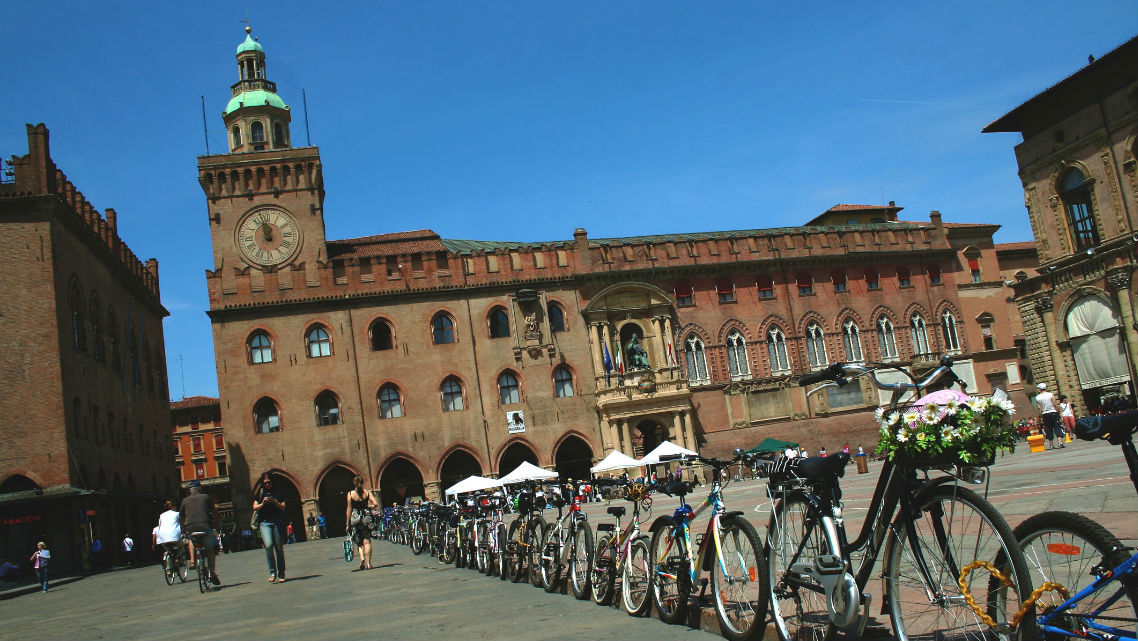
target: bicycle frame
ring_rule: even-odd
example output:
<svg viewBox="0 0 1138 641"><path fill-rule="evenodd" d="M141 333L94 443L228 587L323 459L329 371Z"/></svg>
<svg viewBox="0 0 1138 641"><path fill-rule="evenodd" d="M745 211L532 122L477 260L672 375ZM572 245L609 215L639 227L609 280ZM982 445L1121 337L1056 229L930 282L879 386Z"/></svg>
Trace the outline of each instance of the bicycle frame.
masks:
<svg viewBox="0 0 1138 641"><path fill-rule="evenodd" d="M714 559L725 578L729 578L722 556L719 538L719 525L721 517L725 510L725 506L722 500L722 487L717 477L711 491L695 510L691 511L690 507L681 497L681 507L676 511L677 523L672 526L672 537L660 558L655 560L657 568L664 566L673 541L682 535L686 545L690 585L694 586L698 577L704 569L711 570L712 558L706 555L710 547L714 547ZM709 507L713 509L697 554L693 556L690 523L700 516ZM675 579L674 575L656 570L659 574ZM688 513L685 517L681 512Z"/></svg>
<svg viewBox="0 0 1138 641"><path fill-rule="evenodd" d="M1090 595L1105 589L1111 584L1120 584L1129 577L1133 577L1138 569L1138 553L1112 570L1096 578L1094 582L1056 607L1053 611L1038 618L1041 633L1056 633L1068 635L1073 631L1051 625L1057 618L1070 617L1065 612ZM1125 630L1097 623L1095 618L1126 595L1125 588L1119 585L1118 590L1097 609L1089 613L1088 617L1078 617L1081 638L1106 641L1136 641L1133 629Z"/></svg>

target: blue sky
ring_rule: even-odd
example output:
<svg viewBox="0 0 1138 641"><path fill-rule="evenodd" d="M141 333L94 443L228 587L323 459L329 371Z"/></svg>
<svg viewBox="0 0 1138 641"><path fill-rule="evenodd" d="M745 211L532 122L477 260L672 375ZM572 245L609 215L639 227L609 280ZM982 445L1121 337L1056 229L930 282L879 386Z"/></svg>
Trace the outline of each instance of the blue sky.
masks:
<svg viewBox="0 0 1138 641"><path fill-rule="evenodd" d="M1110 0L1079 5L1063 2L615 2L251 2L2 3L0 33L5 56L0 113L0 155L26 154L25 122L48 124L54 160L96 207L117 209L120 234L138 256L160 260L171 398L217 392L204 272L211 260L206 201L196 181L196 156L205 153L200 96L205 96L210 152L225 151L222 111L236 76L235 47L243 38L245 8L268 57L268 75L293 111L293 142L305 143L301 89L307 89L312 144L319 145L325 169L327 234L330 240L427 227L450 239L567 240L577 226L597 237L798 225L835 204L898 202L906 219L924 220L936 208L951 222L1000 222L999 243L1031 239L1013 152L1018 134L979 134L984 125L1138 33L1138 11L1133 0Z"/></svg>

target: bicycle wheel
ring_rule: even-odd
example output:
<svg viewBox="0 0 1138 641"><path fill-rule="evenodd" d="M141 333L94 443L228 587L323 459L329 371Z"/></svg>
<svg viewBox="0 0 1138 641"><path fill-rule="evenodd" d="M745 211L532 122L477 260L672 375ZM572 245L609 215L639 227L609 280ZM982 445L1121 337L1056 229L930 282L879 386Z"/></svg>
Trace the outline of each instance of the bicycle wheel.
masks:
<svg viewBox="0 0 1138 641"><path fill-rule="evenodd" d="M752 525L740 516L727 516L720 519L719 527L720 559L722 566L713 561L711 571L714 590L713 596L721 633L724 637L733 641L760 638L764 630L768 599L763 570L765 565L758 535Z"/></svg>
<svg viewBox="0 0 1138 641"><path fill-rule="evenodd" d="M174 555L168 551L163 554L163 568L165 580L168 585L173 585L175 572L175 564Z"/></svg>
<svg viewBox="0 0 1138 641"><path fill-rule="evenodd" d="M560 523L554 523L548 527L540 553L540 566L542 583L546 592L555 593L560 587L562 570L561 559L562 548L568 543L563 541L566 533Z"/></svg>
<svg viewBox="0 0 1138 641"><path fill-rule="evenodd" d="M1129 559L1130 553L1111 533L1097 523L1079 514L1064 512L1046 512L1028 518L1012 531L1024 552L1034 587L1049 581L1060 583L1073 596L1109 571ZM1049 622L1051 626L1070 631L1069 635L1051 635L1044 633L1045 638L1065 638L1078 636L1084 621L1091 620L1116 629L1116 634L1132 636L1136 633L1138 614L1138 588L1120 583L1113 583L1098 591L1089 594L1064 612L1064 616ZM1049 612L1064 601L1056 592L1046 592L1036 602L1036 613Z"/></svg>
<svg viewBox="0 0 1138 641"><path fill-rule="evenodd" d="M528 557L527 561L530 582L536 589L544 586L542 578L541 567L542 546L548 527L546 523L540 517L536 517L531 523L527 531L527 544L526 549Z"/></svg>
<svg viewBox="0 0 1138 641"><path fill-rule="evenodd" d="M509 575L511 582L516 583L520 583L525 577L525 561L526 557L524 543L525 533L523 530L521 519L514 521L510 527L507 542L508 547Z"/></svg>
<svg viewBox="0 0 1138 641"><path fill-rule="evenodd" d="M414 554L419 555L423 553L426 547L427 537L425 525L421 520L414 525L411 535L410 547Z"/></svg>
<svg viewBox="0 0 1138 641"><path fill-rule="evenodd" d="M455 563L458 558L458 548L457 533L455 529L447 528L442 535L442 541L438 558L440 563L447 564Z"/></svg>
<svg viewBox="0 0 1138 641"><path fill-rule="evenodd" d="M188 560L180 552L175 555L175 563L177 567L177 573L181 583L185 583L188 580L189 574Z"/></svg>
<svg viewBox="0 0 1138 641"><path fill-rule="evenodd" d="M568 577L573 595L580 600L588 599L590 595L590 583L594 545L592 530L587 522L582 520L576 523L570 541Z"/></svg>
<svg viewBox="0 0 1138 641"><path fill-rule="evenodd" d="M615 583L615 567L616 551L613 545L615 534L610 531L603 533L598 533L597 541L593 556L593 567L591 581L592 600L599 605L609 605L612 600Z"/></svg>
<svg viewBox="0 0 1138 641"><path fill-rule="evenodd" d="M652 599L661 620L668 623L678 623L685 620L688 611L691 580L690 567L685 540L681 537L676 537L672 527L659 527L653 533L651 541L652 581Z"/></svg>
<svg viewBox="0 0 1138 641"><path fill-rule="evenodd" d="M970 490L952 485L930 487L913 498L911 518L916 537L916 550L906 531L905 514L901 513L895 518L886 561L886 592L894 632L898 639L935 639L939 641L983 639L1032 639L1036 637L1035 620L1030 614L1011 631L994 631L967 604L957 582L962 568L974 561L990 562L1013 583L1008 589L979 570L970 577L970 591L979 607L998 624L1007 624L1031 592L1030 574L1022 552L1005 521L992 505ZM919 568L922 558L933 584L927 585Z"/></svg>
<svg viewBox="0 0 1138 641"><path fill-rule="evenodd" d="M506 549L509 538L508 528L504 522L499 522L496 526L497 533L493 542L491 551L494 573L498 575L500 579L504 581L508 578L508 557L506 553Z"/></svg>
<svg viewBox="0 0 1138 641"><path fill-rule="evenodd" d="M651 576L650 572L651 562L648 537L642 536L632 540L629 549L629 553L623 569L622 584L622 596L624 607L629 615L637 617L644 616L650 608L651 601L649 597Z"/></svg>
<svg viewBox="0 0 1138 641"><path fill-rule="evenodd" d="M209 590L208 561L208 557L203 553L198 555L197 566L199 590L203 593Z"/></svg>
<svg viewBox="0 0 1138 641"><path fill-rule="evenodd" d="M769 521L764 550L768 596L773 622L782 641L793 639L823 639L831 637L835 631L830 621L827 599L821 585L807 576L790 572L790 567L797 563L812 563L819 555L832 554L840 556L836 543L830 540L822 526L821 516L803 494L793 490L777 503Z"/></svg>
<svg viewBox="0 0 1138 641"><path fill-rule="evenodd" d="M485 575L491 575L490 549L489 544L490 528L488 522L482 522L478 524L477 533L477 537L478 543L476 553L478 570Z"/></svg>

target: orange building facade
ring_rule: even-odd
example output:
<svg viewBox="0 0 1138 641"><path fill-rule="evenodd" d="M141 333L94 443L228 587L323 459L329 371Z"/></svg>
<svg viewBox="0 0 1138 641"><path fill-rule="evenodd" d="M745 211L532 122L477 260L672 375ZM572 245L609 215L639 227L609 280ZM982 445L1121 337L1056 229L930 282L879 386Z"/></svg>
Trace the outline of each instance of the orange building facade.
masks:
<svg viewBox="0 0 1138 641"><path fill-rule="evenodd" d="M216 501L223 529L227 531L233 527L233 513L229 482L228 461L220 410L219 399L205 396L194 396L170 403L171 418L173 427L173 455L178 477L184 490L193 479L199 481L204 491L210 494Z"/></svg>

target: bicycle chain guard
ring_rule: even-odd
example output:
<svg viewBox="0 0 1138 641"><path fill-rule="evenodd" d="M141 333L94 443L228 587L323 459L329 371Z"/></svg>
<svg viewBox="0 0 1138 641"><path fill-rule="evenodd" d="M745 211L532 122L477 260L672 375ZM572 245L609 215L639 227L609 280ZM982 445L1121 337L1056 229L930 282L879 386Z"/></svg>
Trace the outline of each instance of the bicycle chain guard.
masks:
<svg viewBox="0 0 1138 641"><path fill-rule="evenodd" d="M837 628L846 629L858 622L861 609L861 598L860 591L853 576L846 572L844 563L837 555L818 555L812 562L801 562L793 564L789 569L790 572L809 577L821 585L826 596L830 619Z"/></svg>

